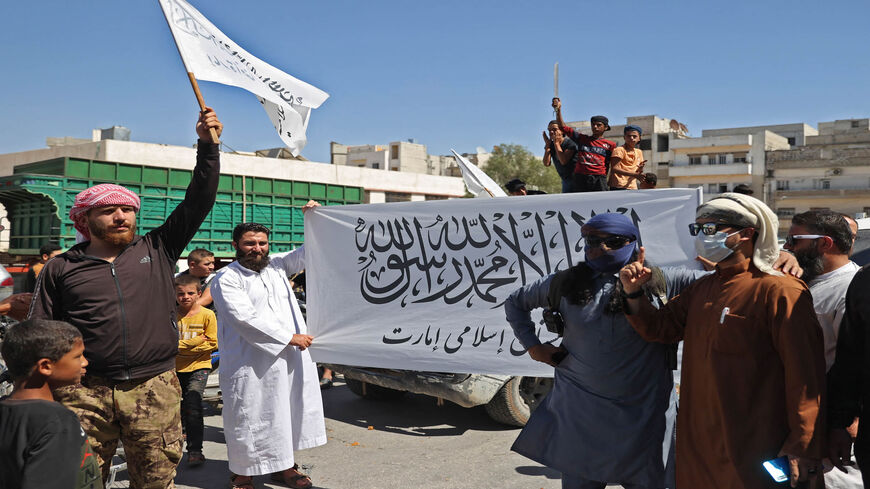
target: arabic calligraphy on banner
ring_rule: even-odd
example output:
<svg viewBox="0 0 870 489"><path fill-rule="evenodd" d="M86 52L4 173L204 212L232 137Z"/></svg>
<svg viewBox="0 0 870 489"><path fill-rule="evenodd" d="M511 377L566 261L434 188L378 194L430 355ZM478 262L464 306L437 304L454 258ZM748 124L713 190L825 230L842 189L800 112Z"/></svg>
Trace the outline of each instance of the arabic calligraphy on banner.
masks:
<svg viewBox="0 0 870 489"><path fill-rule="evenodd" d="M511 375L552 375L552 368L530 360L505 320L503 305L508 295L519 287L583 261L583 243L579 228L591 217L602 212L618 212L629 216L641 231L641 242L654 262L660 265L688 264L694 258L692 242L685 228L692 220L701 195L692 189L664 189L655 191L582 194L321 207L306 216L306 246L309 329L316 338L311 350L316 361L373 367L464 373L489 373ZM535 317L542 342L557 339L544 328L538 311Z"/></svg>

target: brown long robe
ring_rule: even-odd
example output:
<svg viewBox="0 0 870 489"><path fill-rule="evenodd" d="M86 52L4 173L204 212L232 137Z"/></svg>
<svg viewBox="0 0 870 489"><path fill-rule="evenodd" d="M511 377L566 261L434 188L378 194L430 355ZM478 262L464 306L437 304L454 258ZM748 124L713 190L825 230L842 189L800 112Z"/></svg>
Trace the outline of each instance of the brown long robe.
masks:
<svg viewBox="0 0 870 489"><path fill-rule="evenodd" d="M678 416L676 454L677 487L681 489L716 488L779 488L762 467L762 462L786 454L821 460L824 438L824 416L819 415L824 396L825 368L823 335L814 311L811 295L802 281L786 276L773 276L759 271L748 258L737 264L719 269L713 274L698 280L654 314L629 315L629 321L639 334L649 341L670 342L684 339L680 409Z"/></svg>

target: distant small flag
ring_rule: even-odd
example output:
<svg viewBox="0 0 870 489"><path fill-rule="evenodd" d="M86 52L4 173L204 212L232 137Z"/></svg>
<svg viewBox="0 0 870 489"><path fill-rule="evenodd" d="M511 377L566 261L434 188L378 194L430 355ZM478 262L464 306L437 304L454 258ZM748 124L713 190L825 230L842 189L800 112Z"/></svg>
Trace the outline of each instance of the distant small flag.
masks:
<svg viewBox="0 0 870 489"><path fill-rule="evenodd" d="M496 183L482 170L457 153L456 151L451 149L462 173L463 179L469 192L477 197L495 197L508 196L497 183Z"/></svg>
<svg viewBox="0 0 870 489"><path fill-rule="evenodd" d="M317 108L329 97L327 93L280 70L250 54L221 32L198 11L184 0L158 0L174 38L186 70L200 80L215 82L242 88L256 95L282 139L294 156L298 155L307 142L306 135L311 109Z"/></svg>

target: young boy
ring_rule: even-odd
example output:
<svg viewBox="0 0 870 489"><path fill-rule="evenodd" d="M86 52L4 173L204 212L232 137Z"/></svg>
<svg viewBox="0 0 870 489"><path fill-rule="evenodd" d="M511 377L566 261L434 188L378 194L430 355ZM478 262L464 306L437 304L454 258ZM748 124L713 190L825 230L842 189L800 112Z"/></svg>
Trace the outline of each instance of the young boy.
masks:
<svg viewBox="0 0 870 489"><path fill-rule="evenodd" d="M176 371L182 387L182 400L181 405L182 423L186 431L187 440L188 466L198 466L204 464L205 458L202 453L203 431L204 427L202 407L202 397L211 367L211 353L217 350L217 325L214 313L198 304L202 291L199 278L191 274L176 276L175 283L177 306L177 320L179 328L179 351L176 360Z"/></svg>
<svg viewBox="0 0 870 489"><path fill-rule="evenodd" d="M210 284L215 275L215 261L214 254L209 250L202 248L198 248L191 251L187 257L188 263L188 269L175 276L188 275L192 275L200 279L201 293L199 304L213 311L215 310L212 297L210 291Z"/></svg>
<svg viewBox="0 0 870 489"><path fill-rule="evenodd" d="M90 448L87 437L74 413L52 399L52 389L79 383L88 363L83 354L84 346L81 334L76 328L65 322L40 319L33 319L17 324L8 330L0 351L14 382L12 395L0 400L0 487L29 489L103 489L99 463Z"/></svg>
<svg viewBox="0 0 870 489"><path fill-rule="evenodd" d="M563 133L557 121L554 120L549 122L546 132L542 133L545 143L545 150L542 163L547 166L553 165L560 177L562 184L562 193L568 193L573 192L573 173L576 165L577 147L576 143L569 138L565 138Z"/></svg>
<svg viewBox="0 0 870 489"><path fill-rule="evenodd" d="M642 132L641 127L634 125L627 125L624 129L624 134L625 142L623 146L615 148L610 159L610 164L611 170L608 183L611 190L619 190L638 189L637 181L643 177L643 167L645 162L642 151L636 147L640 140Z"/></svg>
<svg viewBox="0 0 870 489"><path fill-rule="evenodd" d="M561 112L561 102L559 98L553 98L552 106L556 113L556 120L563 133L577 144L576 162L573 175L573 192L608 191L607 180L608 168L611 154L617 145L612 141L602 138L603 134L610 129L608 118L601 116L594 116L590 119L592 132L591 136L580 133L565 124Z"/></svg>

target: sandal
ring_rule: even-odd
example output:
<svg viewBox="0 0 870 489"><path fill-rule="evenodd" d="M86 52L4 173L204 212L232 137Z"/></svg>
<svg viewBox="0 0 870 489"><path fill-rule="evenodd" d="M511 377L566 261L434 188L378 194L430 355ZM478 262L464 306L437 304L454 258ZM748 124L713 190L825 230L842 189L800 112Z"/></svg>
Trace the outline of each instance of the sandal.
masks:
<svg viewBox="0 0 870 489"><path fill-rule="evenodd" d="M253 483L252 477L248 476L241 475L231 474L230 480L231 486L230 484L231 489L255 489Z"/></svg>
<svg viewBox="0 0 870 489"><path fill-rule="evenodd" d="M309 489L313 485L310 477L300 472L298 464L294 464L293 467L285 471L273 473L270 477L272 481L279 482L284 484L292 489Z"/></svg>

